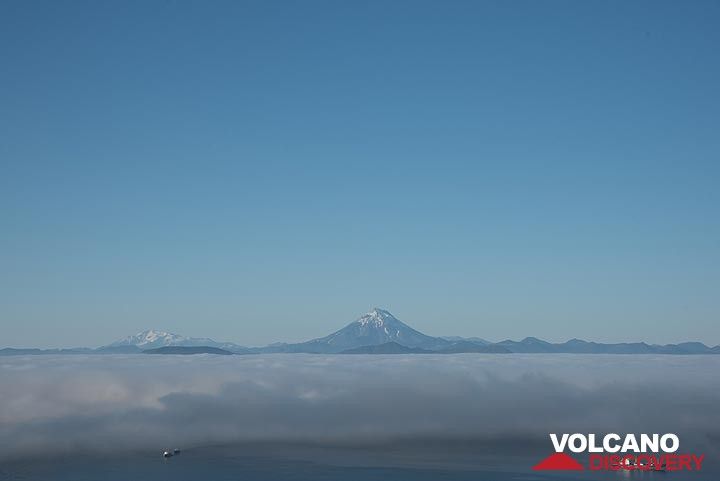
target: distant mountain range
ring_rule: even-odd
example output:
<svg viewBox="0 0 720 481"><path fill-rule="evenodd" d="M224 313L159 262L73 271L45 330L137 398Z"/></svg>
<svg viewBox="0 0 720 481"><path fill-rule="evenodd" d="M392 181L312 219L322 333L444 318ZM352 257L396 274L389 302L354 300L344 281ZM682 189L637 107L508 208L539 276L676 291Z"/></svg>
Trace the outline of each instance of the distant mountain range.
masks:
<svg viewBox="0 0 720 481"><path fill-rule="evenodd" d="M476 337L464 338L455 336L435 337L421 333L399 320L386 310L376 308L351 323L327 336L299 343L276 343L261 347L246 347L230 342L218 342L208 338L190 338L171 333L154 330L147 330L94 349L88 348L54 349L20 349L10 348L0 349L0 355L83 354L130 354L143 353L166 354L197 354L201 353L230 354L292 353L341 354L403 354L516 353L626 354L720 354L720 346L709 347L699 342L687 342L676 344L658 345L641 342L606 344L573 339L563 343L551 343L532 337L528 337L520 341L507 340L495 343Z"/></svg>
<svg viewBox="0 0 720 481"><path fill-rule="evenodd" d="M236 353L244 353L248 351L248 348L229 342L218 342L208 338L190 338L171 333L154 330L147 330L114 342L108 345L98 348L107 351L122 351L131 352L135 348L135 352L170 346L203 346L216 348Z"/></svg>

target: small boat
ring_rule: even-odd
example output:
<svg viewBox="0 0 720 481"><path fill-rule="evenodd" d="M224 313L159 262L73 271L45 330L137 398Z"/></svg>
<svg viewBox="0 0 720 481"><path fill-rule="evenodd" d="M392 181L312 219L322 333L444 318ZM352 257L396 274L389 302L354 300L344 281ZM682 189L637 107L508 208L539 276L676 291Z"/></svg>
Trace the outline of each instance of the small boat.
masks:
<svg viewBox="0 0 720 481"><path fill-rule="evenodd" d="M650 463L650 466L656 471L660 471L664 472L667 470L666 465L665 463L659 463L659 465L654 463Z"/></svg>
<svg viewBox="0 0 720 481"><path fill-rule="evenodd" d="M164 451L162 455L164 458L168 458L174 456L174 453L171 451Z"/></svg>

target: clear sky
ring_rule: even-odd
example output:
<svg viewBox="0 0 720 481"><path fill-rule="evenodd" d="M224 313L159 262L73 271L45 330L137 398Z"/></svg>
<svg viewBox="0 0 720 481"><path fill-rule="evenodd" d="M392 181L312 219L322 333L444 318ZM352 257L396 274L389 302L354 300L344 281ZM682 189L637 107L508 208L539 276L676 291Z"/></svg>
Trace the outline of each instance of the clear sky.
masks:
<svg viewBox="0 0 720 481"><path fill-rule="evenodd" d="M377 304L427 334L479 336L495 340L536 336L556 342L576 337L600 341L641 340L664 343L691 340L720 344L720 2L510 2L330 1L286 2L52 2L2 1L0 15L0 346L96 346L149 327L254 345L327 335Z"/></svg>

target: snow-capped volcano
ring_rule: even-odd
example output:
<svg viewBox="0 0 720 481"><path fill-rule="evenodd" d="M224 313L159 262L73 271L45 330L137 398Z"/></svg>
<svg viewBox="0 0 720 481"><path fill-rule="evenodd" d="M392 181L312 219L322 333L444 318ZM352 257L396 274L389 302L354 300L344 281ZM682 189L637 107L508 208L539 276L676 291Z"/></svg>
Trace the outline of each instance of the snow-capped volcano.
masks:
<svg viewBox="0 0 720 481"><path fill-rule="evenodd" d="M355 322L362 326L366 326L370 325L379 328L384 326L386 330L385 322L387 320L391 325L393 321L400 322L390 312L377 308L372 309L372 310L361 317Z"/></svg>
<svg viewBox="0 0 720 481"><path fill-rule="evenodd" d="M301 352L322 352L332 353L360 347L384 344L390 342L395 342L404 346L413 348L418 347L426 349L438 348L450 343L442 339L428 336L412 328L399 320L386 310L375 308L343 328L327 336L302 343L284 346L284 351Z"/></svg>
<svg viewBox="0 0 720 481"><path fill-rule="evenodd" d="M116 341L106 346L104 346L100 349L125 347L126 346L133 346L143 350L151 349L168 346L202 346L219 348L229 350L235 352L245 352L248 348L229 342L218 342L208 338L191 338L168 332L150 329L141 332Z"/></svg>
<svg viewBox="0 0 720 481"><path fill-rule="evenodd" d="M150 329L138 333L134 335L128 336L120 340L114 342L109 345L110 347L125 346L135 346L143 349L174 345L190 339L173 333Z"/></svg>

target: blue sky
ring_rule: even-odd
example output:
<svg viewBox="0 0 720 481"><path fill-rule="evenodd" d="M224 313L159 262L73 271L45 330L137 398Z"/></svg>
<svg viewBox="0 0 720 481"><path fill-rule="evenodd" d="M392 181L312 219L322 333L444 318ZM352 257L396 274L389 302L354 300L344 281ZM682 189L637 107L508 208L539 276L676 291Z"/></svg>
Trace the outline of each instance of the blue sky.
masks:
<svg viewBox="0 0 720 481"><path fill-rule="evenodd" d="M377 304L430 335L475 335L496 340L532 335L555 341L576 337L602 341L639 340L664 343L693 339L720 344L720 192L720 66L718 59L720 3L710 2L155 2L3 2L0 8L0 324L1 346L98 345L149 327L247 344L301 340L326 334Z"/></svg>

